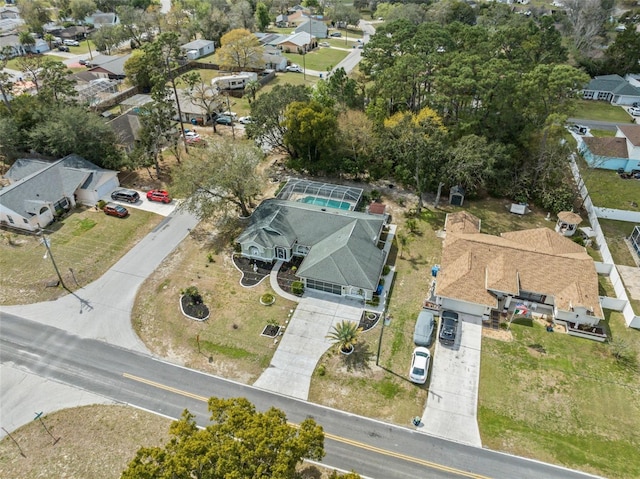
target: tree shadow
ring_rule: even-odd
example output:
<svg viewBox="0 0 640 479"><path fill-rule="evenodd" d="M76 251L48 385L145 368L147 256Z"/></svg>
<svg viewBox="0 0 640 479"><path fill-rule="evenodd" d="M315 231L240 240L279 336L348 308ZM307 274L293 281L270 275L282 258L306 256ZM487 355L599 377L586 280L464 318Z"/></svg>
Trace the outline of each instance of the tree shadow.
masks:
<svg viewBox="0 0 640 479"><path fill-rule="evenodd" d="M216 255L228 248L233 246L235 240L246 226L247 222L238 218L227 215L216 221L214 234L210 231L197 229L191 231L191 236L196 240L205 243L207 247L211 248Z"/></svg>
<svg viewBox="0 0 640 479"><path fill-rule="evenodd" d="M348 371L365 371L370 370L370 363L374 355L367 343L356 343L354 347L354 351L343 359Z"/></svg>
<svg viewBox="0 0 640 479"><path fill-rule="evenodd" d="M322 479L322 473L317 466L309 464L305 464L299 471L297 477L304 479Z"/></svg>
<svg viewBox="0 0 640 479"><path fill-rule="evenodd" d="M532 318L522 317L516 317L510 322L513 324L521 325L522 326L533 327L533 320Z"/></svg>

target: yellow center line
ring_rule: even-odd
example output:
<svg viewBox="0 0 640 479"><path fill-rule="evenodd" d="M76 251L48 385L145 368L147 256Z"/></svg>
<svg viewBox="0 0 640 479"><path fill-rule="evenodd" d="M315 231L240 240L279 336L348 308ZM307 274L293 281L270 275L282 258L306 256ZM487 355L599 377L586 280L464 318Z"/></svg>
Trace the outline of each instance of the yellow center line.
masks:
<svg viewBox="0 0 640 479"><path fill-rule="evenodd" d="M403 454L383 449L360 442L325 432L325 437L338 442L377 453L425 466L429 468L446 472L473 479L490 479L489 477L457 469ZM153 381L125 373L123 373L123 377L180 395L207 403L209 398L195 394ZM292 426L299 427L299 425L292 423L288 423Z"/></svg>

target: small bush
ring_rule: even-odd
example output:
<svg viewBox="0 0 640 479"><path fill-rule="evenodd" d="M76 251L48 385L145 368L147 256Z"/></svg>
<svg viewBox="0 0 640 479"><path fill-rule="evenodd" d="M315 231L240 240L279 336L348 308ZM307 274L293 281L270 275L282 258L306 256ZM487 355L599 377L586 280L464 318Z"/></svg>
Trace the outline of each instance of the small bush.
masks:
<svg viewBox="0 0 640 479"><path fill-rule="evenodd" d="M384 278L381 278L379 282L380 287L381 286L384 286L385 282Z"/></svg>
<svg viewBox="0 0 640 479"><path fill-rule="evenodd" d="M371 191L370 195L373 200L376 201L380 200L381 196L381 195L380 191L374 189L374 190Z"/></svg>
<svg viewBox="0 0 640 479"><path fill-rule="evenodd" d="M326 372L326 368L324 364L322 364L318 366L317 370L317 374L320 376L325 376Z"/></svg>
<svg viewBox="0 0 640 479"><path fill-rule="evenodd" d="M272 304L275 300L275 298L273 294L269 293L266 293L261 296L261 302L264 304Z"/></svg>
<svg viewBox="0 0 640 479"><path fill-rule="evenodd" d="M383 268L382 275L385 276L389 274L391 270L389 265L387 265L385 264Z"/></svg>
<svg viewBox="0 0 640 479"><path fill-rule="evenodd" d="M291 284L292 293L299 296L301 296L304 292L304 286L302 282L300 281L296 281Z"/></svg>
<svg viewBox="0 0 640 479"><path fill-rule="evenodd" d="M96 208L100 210L102 210L107 203L103 200L99 200L96 205Z"/></svg>
<svg viewBox="0 0 640 479"><path fill-rule="evenodd" d="M235 243L234 246L234 250L236 253L240 253L242 250L241 245L239 243Z"/></svg>
<svg viewBox="0 0 640 479"><path fill-rule="evenodd" d="M207 255L207 259L209 263L211 263L215 262L214 256L213 253L208 253Z"/></svg>

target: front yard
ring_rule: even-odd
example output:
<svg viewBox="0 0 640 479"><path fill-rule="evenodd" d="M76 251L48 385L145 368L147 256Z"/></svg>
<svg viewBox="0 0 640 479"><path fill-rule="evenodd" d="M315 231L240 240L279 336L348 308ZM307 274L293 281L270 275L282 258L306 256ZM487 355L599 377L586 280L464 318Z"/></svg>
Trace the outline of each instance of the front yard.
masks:
<svg viewBox="0 0 640 479"><path fill-rule="evenodd" d="M67 287L73 290L86 285L98 278L162 220L161 216L141 210L130 209L130 215L123 219L109 216L92 208L81 207L75 210L69 216L48 226L50 245L55 260ZM55 299L68 293L62 287L47 287L47 283L57 280L57 276L40 237L4 231L0 231L0 269L3 273L0 277L0 304L24 304Z"/></svg>
<svg viewBox="0 0 640 479"><path fill-rule="evenodd" d="M630 115L621 107L612 105L610 103L602 101L586 100L579 100L575 101L576 107L575 111L570 115L573 117L583 119L595 120L622 123L631 123L632 119Z"/></svg>
<svg viewBox="0 0 640 479"><path fill-rule="evenodd" d="M636 452L640 446L640 380L638 374L639 332L626 328L621 314L605 311L614 343L598 343L561 334L546 332L543 324L531 323L512 325L512 341L483 338L481 375L478 408L479 424L483 443L485 447L620 479L640 477L640 457ZM618 340L629 346L629 352L619 359L614 356L623 349Z"/></svg>

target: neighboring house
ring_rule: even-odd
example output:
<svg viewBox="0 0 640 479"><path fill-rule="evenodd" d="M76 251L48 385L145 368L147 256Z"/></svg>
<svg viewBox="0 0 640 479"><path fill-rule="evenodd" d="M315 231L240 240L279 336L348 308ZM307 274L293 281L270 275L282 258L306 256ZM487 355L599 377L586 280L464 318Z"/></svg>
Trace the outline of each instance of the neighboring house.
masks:
<svg viewBox="0 0 640 479"><path fill-rule="evenodd" d="M182 51L184 51L187 56L188 60L195 60L204 56L214 53L215 49L215 45L214 41L209 40L199 39L185 44L180 47Z"/></svg>
<svg viewBox="0 0 640 479"><path fill-rule="evenodd" d="M640 125L618 125L615 137L582 137L577 149L583 156L588 165L593 168L616 170L622 169L626 172L631 172L635 170L640 170Z"/></svg>
<svg viewBox="0 0 640 479"><path fill-rule="evenodd" d="M612 75L597 76L588 83L582 93L584 99L607 101L615 105L631 105L635 102L640 102L640 88L633 86L627 80L616 74Z"/></svg>
<svg viewBox="0 0 640 479"><path fill-rule="evenodd" d="M441 262L435 289L436 299L441 308L479 316L486 320L494 314L502 314L520 304L532 311L547 315L555 320L578 325L596 326L604 317L599 301L598 278L593 260L583 247L548 228L541 228L503 233L499 236L480 233L480 220L471 214L465 212L447 215L445 225L446 237L444 241Z"/></svg>
<svg viewBox="0 0 640 479"><path fill-rule="evenodd" d="M211 119L206 109L201 105L196 102L194 103L185 89L178 89L177 91L180 104L180 108L182 116L180 121L188 123L194 118L198 124L207 124ZM221 96L218 103L216 105L212 105L211 114L217 113L222 109L225 98ZM177 118L177 112L176 114L176 120Z"/></svg>
<svg viewBox="0 0 640 479"><path fill-rule="evenodd" d="M276 17L275 23L276 27L281 28L285 28L289 27L288 19L288 15L281 14Z"/></svg>
<svg viewBox="0 0 640 479"><path fill-rule="evenodd" d="M93 15L85 19L85 24L93 24L94 28L98 29L104 26L112 26L116 25L120 23L118 18L116 14L111 12L104 13L97 10Z"/></svg>
<svg viewBox="0 0 640 479"><path fill-rule="evenodd" d="M126 74L124 70L124 65L131 56L131 54L120 56L97 55L90 61L93 67L88 70L100 77L107 78L114 80L121 80L125 78Z"/></svg>
<svg viewBox="0 0 640 479"><path fill-rule="evenodd" d="M25 55L29 53L37 54L46 52L50 50L48 43L42 39L34 39L35 41L34 45L21 45L19 39L18 35L14 34L8 35L0 35L0 49L6 47L10 47L12 51L11 50L10 56L16 56Z"/></svg>
<svg viewBox="0 0 640 479"><path fill-rule="evenodd" d="M317 40L307 32L300 32L285 38L278 43L278 48L279 48L288 53L294 53L305 52L317 47Z"/></svg>
<svg viewBox="0 0 640 479"><path fill-rule="evenodd" d="M54 162L31 159L19 159L11 167L4 177L10 181L10 185L0 189L0 224L7 225L27 231L37 231L51 223L55 217L71 209L78 203L93 205L100 199L119 186L117 172L103 169L77 155L70 155Z"/></svg>
<svg viewBox="0 0 640 479"><path fill-rule="evenodd" d="M280 260L289 263L295 256L303 259L296 273L307 289L317 290L337 295L370 300L377 289L386 259L386 252L378 247L381 234L386 223L387 217L348 210L330 206L334 204L344 206L346 202L308 194L295 201L280 199L270 199L263 201L253 213L245 230L237 239L241 247L241 254L248 258L271 262Z"/></svg>
<svg viewBox="0 0 640 479"><path fill-rule="evenodd" d="M0 34L4 34L12 32L16 32L24 24L24 20L21 19L18 12L17 12L12 8L2 8L0 11Z"/></svg>
<svg viewBox="0 0 640 479"><path fill-rule="evenodd" d="M59 31L57 35L63 40L77 40L79 41L84 39L85 33L89 34L92 30L84 26L70 26Z"/></svg>
<svg viewBox="0 0 640 479"><path fill-rule="evenodd" d="M270 47L276 48L279 43L283 40L288 38L291 35L286 35L270 33L266 33L256 32L255 35L258 39L261 45L263 45L265 48Z"/></svg>
<svg viewBox="0 0 640 479"><path fill-rule="evenodd" d="M263 58L265 65L265 69L272 69L278 71L285 71L288 62L287 58L283 56L281 50L273 47L267 46L264 53Z"/></svg>
<svg viewBox="0 0 640 479"><path fill-rule="evenodd" d="M299 33L303 32L310 33L314 37L319 39L323 39L328 37L328 27L324 22L313 19L310 19L305 22L301 24L295 29L295 33Z"/></svg>
<svg viewBox="0 0 640 479"><path fill-rule="evenodd" d="M137 94L120 102L120 109L121 113L132 111L133 113L138 114L143 106L152 102L153 100L150 94Z"/></svg>
<svg viewBox="0 0 640 479"><path fill-rule="evenodd" d="M136 142L139 138L139 131L141 127L138 114L130 112L121 115L109 121L108 123L114 131L118 139L118 146L128 153L132 151L135 146Z"/></svg>

